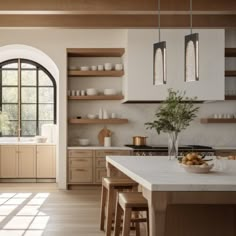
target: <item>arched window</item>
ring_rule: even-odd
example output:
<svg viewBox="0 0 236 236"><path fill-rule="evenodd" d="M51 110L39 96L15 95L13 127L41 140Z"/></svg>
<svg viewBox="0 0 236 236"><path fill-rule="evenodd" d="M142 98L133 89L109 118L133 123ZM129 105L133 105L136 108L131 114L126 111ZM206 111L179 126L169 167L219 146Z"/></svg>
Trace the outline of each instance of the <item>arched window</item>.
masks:
<svg viewBox="0 0 236 236"><path fill-rule="evenodd" d="M22 59L14 59L0 63L0 113L1 111L0 119L0 136L34 136L39 134L41 129L42 124L56 124L56 83L53 77L44 67L33 61Z"/></svg>

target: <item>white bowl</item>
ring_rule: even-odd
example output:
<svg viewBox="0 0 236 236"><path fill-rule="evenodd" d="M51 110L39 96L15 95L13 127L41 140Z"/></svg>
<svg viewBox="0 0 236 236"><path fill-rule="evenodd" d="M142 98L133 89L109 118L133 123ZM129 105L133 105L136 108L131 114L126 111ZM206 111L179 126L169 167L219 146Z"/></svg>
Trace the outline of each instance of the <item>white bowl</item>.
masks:
<svg viewBox="0 0 236 236"><path fill-rule="evenodd" d="M86 116L90 119L96 119L97 117L97 115L93 114L89 114Z"/></svg>
<svg viewBox="0 0 236 236"><path fill-rule="evenodd" d="M98 93L98 91L94 88L90 88L86 89L86 94L92 96L99 94Z"/></svg>
<svg viewBox="0 0 236 236"><path fill-rule="evenodd" d="M84 146L88 146L90 142L89 139L78 139L79 145Z"/></svg>
<svg viewBox="0 0 236 236"><path fill-rule="evenodd" d="M82 71L88 71L89 69L89 67L87 66L81 66L80 69Z"/></svg>
<svg viewBox="0 0 236 236"><path fill-rule="evenodd" d="M186 171L192 173L209 173L212 168L213 168L214 164L209 164L208 166L200 165L190 165L180 164L185 170Z"/></svg>
<svg viewBox="0 0 236 236"><path fill-rule="evenodd" d="M104 67L106 71L111 71L112 69L112 63L106 63L105 62Z"/></svg>
<svg viewBox="0 0 236 236"><path fill-rule="evenodd" d="M47 139L47 137L41 136L35 136L35 142L38 143L46 143Z"/></svg>
<svg viewBox="0 0 236 236"><path fill-rule="evenodd" d="M116 89L104 89L104 95L116 95L117 93Z"/></svg>

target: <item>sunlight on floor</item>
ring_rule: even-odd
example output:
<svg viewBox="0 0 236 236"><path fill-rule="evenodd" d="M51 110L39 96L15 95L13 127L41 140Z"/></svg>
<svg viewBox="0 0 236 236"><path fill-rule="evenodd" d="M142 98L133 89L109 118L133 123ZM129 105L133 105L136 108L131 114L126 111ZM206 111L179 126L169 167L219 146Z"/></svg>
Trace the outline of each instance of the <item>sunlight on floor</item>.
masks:
<svg viewBox="0 0 236 236"><path fill-rule="evenodd" d="M48 223L50 217L43 212L40 211L40 209L43 204L49 196L51 194L47 193L0 193L0 236L39 236L43 235L44 230Z"/></svg>

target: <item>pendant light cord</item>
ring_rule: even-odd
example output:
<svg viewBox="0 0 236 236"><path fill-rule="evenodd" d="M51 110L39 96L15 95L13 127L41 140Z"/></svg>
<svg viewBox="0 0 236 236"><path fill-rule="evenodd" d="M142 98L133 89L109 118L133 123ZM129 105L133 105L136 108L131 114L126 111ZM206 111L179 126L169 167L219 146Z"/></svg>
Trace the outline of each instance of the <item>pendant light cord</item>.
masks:
<svg viewBox="0 0 236 236"><path fill-rule="evenodd" d="M158 0L158 21L159 35L159 43L161 40L161 33L160 26L161 28L161 23L160 20L161 22L160 9L160 1L162 0Z"/></svg>
<svg viewBox="0 0 236 236"><path fill-rule="evenodd" d="M190 0L190 32L192 35L192 21L193 23L192 18L192 0Z"/></svg>

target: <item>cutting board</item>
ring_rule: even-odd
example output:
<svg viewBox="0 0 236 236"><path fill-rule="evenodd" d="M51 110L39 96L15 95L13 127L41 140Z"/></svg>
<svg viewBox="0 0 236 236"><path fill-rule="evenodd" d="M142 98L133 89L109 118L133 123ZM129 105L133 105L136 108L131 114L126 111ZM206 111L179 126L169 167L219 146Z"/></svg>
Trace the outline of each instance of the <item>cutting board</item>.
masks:
<svg viewBox="0 0 236 236"><path fill-rule="evenodd" d="M112 133L110 130L104 127L98 134L98 140L100 145L103 146L104 146L104 137L110 137Z"/></svg>

